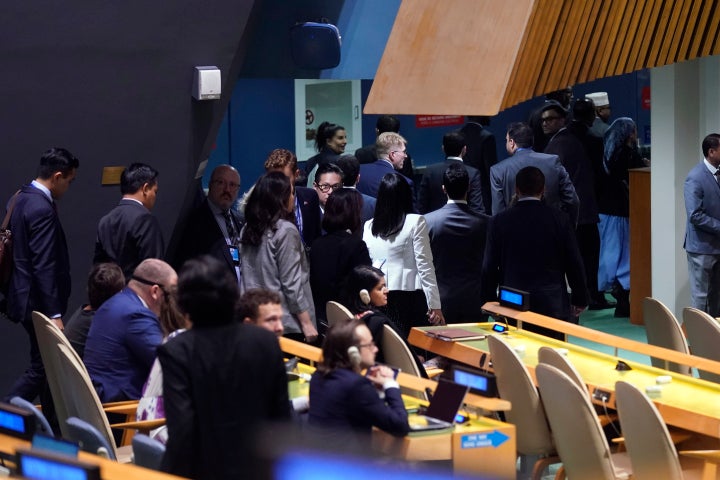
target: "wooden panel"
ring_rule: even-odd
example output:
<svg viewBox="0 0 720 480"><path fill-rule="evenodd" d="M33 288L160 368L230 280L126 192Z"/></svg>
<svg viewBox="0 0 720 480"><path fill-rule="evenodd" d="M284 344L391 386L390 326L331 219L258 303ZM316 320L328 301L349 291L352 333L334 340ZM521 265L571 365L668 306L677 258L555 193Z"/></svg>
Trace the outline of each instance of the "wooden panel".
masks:
<svg viewBox="0 0 720 480"><path fill-rule="evenodd" d="M575 84L645 68L660 66L720 52L718 33L720 26L719 0L516 0L510 3L491 0L403 0L364 109L365 113L426 114L448 115L479 114L493 115L504 109L536 96Z"/></svg>
<svg viewBox="0 0 720 480"><path fill-rule="evenodd" d="M644 324L642 302L645 297L652 297L651 225L650 206L651 195L650 190L650 168L630 169L630 283L630 322L639 325Z"/></svg>

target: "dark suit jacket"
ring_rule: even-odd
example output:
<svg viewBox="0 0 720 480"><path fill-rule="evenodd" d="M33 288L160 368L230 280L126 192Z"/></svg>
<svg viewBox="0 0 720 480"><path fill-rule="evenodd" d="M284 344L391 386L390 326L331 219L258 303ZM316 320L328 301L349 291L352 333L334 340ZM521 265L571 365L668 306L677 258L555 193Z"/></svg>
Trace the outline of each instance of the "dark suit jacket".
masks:
<svg viewBox="0 0 720 480"><path fill-rule="evenodd" d="M360 166L360 177L357 188L361 193L377 198L377 194L381 180L388 173L395 173L396 171L390 162L384 159L382 160L378 160L370 164L364 164ZM411 187L413 187L413 182L410 178L405 177Z"/></svg>
<svg viewBox="0 0 720 480"><path fill-rule="evenodd" d="M303 187L295 187L295 192L300 208L303 221L302 236L303 241L306 246L311 246L313 241L321 235L321 212L319 206L319 199L317 194L314 189Z"/></svg>
<svg viewBox="0 0 720 480"><path fill-rule="evenodd" d="M95 387L102 402L108 402L140 398L143 386L147 378L156 355L157 347L162 343L163 335L158 318L152 311L145 307L136 293L127 286L100 306L96 312L88 333L83 360Z"/></svg>
<svg viewBox="0 0 720 480"><path fill-rule="evenodd" d="M262 478L252 465L256 444L254 435L269 421L290 419L287 381L282 354L276 337L271 333L256 326L234 322L214 327L195 327L169 341L157 350L163 373L163 395L169 438L161 470L181 476L201 479Z"/></svg>
<svg viewBox="0 0 720 480"><path fill-rule="evenodd" d="M583 265L573 228L565 215L555 209L536 200L526 200L494 216L490 221L482 275L483 302L496 300L495 289L501 285L530 292L530 311L564 320L571 320L570 305L583 306L589 304ZM572 290L572 299L568 298L566 278Z"/></svg>
<svg viewBox="0 0 720 480"><path fill-rule="evenodd" d="M157 220L146 207L133 200L122 198L118 205L114 208L99 221L97 232L97 238L93 263L108 262L115 262L121 267L126 278L129 279L137 265L145 259L150 258L164 259L165 247L161 230Z"/></svg>
<svg viewBox="0 0 720 480"><path fill-rule="evenodd" d="M490 213L492 202L490 186L490 168L497 163L497 149L495 137L491 132L478 123L472 122L468 122L459 130L465 136L466 154L463 160L466 164L480 170L483 204L485 207L485 213Z"/></svg>
<svg viewBox="0 0 720 480"><path fill-rule="evenodd" d="M434 164L427 167L421 181L418 196L418 203L419 213L424 214L438 209L444 206L447 202L447 197L442 189L443 179L444 174L450 164L455 163L462 163L469 175L468 206L477 213L486 213L485 207L483 203L481 179L480 173L477 169L457 160L447 159L445 162Z"/></svg>
<svg viewBox="0 0 720 480"><path fill-rule="evenodd" d="M547 204L567 213L572 223L576 223L578 215L579 201L570 177L556 155L538 153L530 149L523 149L515 152L513 156L505 159L491 168L491 187L493 200L492 211L494 215L510 207L515 191L515 177L520 170L527 166L534 166L540 169L545 177L545 191L544 200Z"/></svg>
<svg viewBox="0 0 720 480"><path fill-rule="evenodd" d="M367 221L374 218L374 213L376 205L376 198L370 196L365 194L361 193L363 200L363 206L361 214L361 220L363 224Z"/></svg>
<svg viewBox="0 0 720 480"><path fill-rule="evenodd" d="M225 239L206 198L201 205L191 211L185 221L184 225L172 264L176 271L180 269L184 262L192 258L205 254L211 255L225 264L233 276L237 276L234 263ZM239 214L232 208L230 211L239 233L243 224Z"/></svg>
<svg viewBox="0 0 720 480"><path fill-rule="evenodd" d="M595 181L593 167L588 151L578 135L568 128L563 128L553 136L546 148L545 153L557 155L560 161L565 168L572 182L579 200L579 209L578 224L583 225L599 223L598 208L595 192Z"/></svg>
<svg viewBox="0 0 720 480"><path fill-rule="evenodd" d="M361 165L364 164L369 164L374 162L378 159L376 152L376 144L373 143L356 150L355 155ZM399 171L402 174L408 178L413 178L414 174L413 164L411 156L407 151L407 155L404 161L403 166Z"/></svg>
<svg viewBox="0 0 720 480"><path fill-rule="evenodd" d="M13 237L13 247L14 267L8 289L8 317L16 322L30 321L32 311L36 310L48 315L65 314L71 286L69 256L65 235L52 201L40 190L30 185L24 185L18 197L9 224Z"/></svg>
<svg viewBox="0 0 720 480"><path fill-rule="evenodd" d="M326 303L331 300L338 301L341 284L353 268L360 265L368 265L372 264L366 244L360 236L351 234L346 231L340 231L327 234L314 240L310 253L310 281L315 308L316 319L325 320Z"/></svg>
<svg viewBox="0 0 720 480"><path fill-rule="evenodd" d="M482 315L482 304L479 300L482 292L480 283L489 217L487 215L474 213L466 204L449 203L425 216L428 227L433 259L440 295L443 314L449 323L458 323L466 321L478 322Z"/></svg>
<svg viewBox="0 0 720 480"><path fill-rule="evenodd" d="M391 388L385 391L385 399L380 399L375 388L368 379L348 369L337 369L326 375L316 371L310 383L310 402L309 421L310 425L324 429L327 445L351 445L350 449L365 453L370 445L370 436L373 425L397 437L405 436L409 430L407 413L404 407L399 388Z"/></svg>

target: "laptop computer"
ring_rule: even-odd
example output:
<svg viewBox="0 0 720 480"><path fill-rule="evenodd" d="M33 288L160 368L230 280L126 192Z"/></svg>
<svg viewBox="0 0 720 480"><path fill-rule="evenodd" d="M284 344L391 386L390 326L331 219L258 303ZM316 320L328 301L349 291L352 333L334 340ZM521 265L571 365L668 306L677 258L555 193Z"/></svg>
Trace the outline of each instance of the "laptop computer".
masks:
<svg viewBox="0 0 720 480"><path fill-rule="evenodd" d="M437 387L432 397L425 414L411 414L408 419L411 432L445 429L453 426L455 417L463 403L465 396L468 391L469 387L448 380L440 379Z"/></svg>

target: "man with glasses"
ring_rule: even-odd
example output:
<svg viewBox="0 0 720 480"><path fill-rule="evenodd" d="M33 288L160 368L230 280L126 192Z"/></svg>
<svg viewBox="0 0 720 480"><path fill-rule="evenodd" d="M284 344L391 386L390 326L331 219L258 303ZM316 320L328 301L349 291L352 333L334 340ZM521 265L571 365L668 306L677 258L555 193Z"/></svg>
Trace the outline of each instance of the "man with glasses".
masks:
<svg viewBox="0 0 720 480"><path fill-rule="evenodd" d="M611 108L608 93L606 92L595 92L584 95L586 98L592 101L595 107L595 112L596 116L590 130L593 134L601 138L603 138L604 133L608 130L610 124Z"/></svg>
<svg viewBox="0 0 720 480"><path fill-rule="evenodd" d="M163 335L158 318L170 308L169 295L173 294L177 283L177 274L169 264L157 259L147 259L142 261L134 271L127 286L108 300L97 310L88 334L83 360L101 401L106 402L139 399L156 354L157 347L162 343Z"/></svg>
<svg viewBox="0 0 720 480"><path fill-rule="evenodd" d="M165 245L158 220L151 213L155 203L158 190L158 171L148 165L140 163L133 163L122 172L120 185L122 197L118 205L102 218L98 224L96 245L93 263L115 262L121 267L126 278L128 278L141 261L147 258L163 258L165 253Z"/></svg>
<svg viewBox="0 0 720 480"><path fill-rule="evenodd" d="M224 164L216 167L211 174L207 198L189 214L184 222L172 263L175 269L179 270L185 261L203 254L211 255L223 263L239 282L241 278L239 251L239 236L243 223L239 214L234 207L241 184L241 177L235 168L229 165Z"/></svg>
<svg viewBox="0 0 720 480"><path fill-rule="evenodd" d="M377 194L380 183L385 174L401 170L407 157L406 140L399 134L392 132L385 132L378 136L376 144L376 151L378 159L374 162L369 164L362 164L360 167L360 179L356 188L362 193L377 198ZM410 178L405 177L409 185L413 188L413 182Z"/></svg>
<svg viewBox="0 0 720 480"><path fill-rule="evenodd" d="M333 192L343 187L343 172L338 166L332 163L328 163L319 166L316 170L313 186L318 195L321 214L324 214L325 207L327 200L332 193Z"/></svg>

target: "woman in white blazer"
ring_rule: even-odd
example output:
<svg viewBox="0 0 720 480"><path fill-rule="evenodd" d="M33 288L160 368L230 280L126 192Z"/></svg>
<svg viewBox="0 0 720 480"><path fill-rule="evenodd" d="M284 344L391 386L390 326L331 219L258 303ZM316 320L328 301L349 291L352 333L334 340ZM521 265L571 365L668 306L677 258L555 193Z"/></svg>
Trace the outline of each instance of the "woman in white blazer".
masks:
<svg viewBox="0 0 720 480"><path fill-rule="evenodd" d="M389 173L384 176L379 187L374 218L364 224L363 239L367 245L373 265L381 269L385 275L388 291L387 315L396 323L406 339L412 326L416 326L444 324L429 238L427 225L423 216L413 213L412 194L409 184L401 174Z"/></svg>

